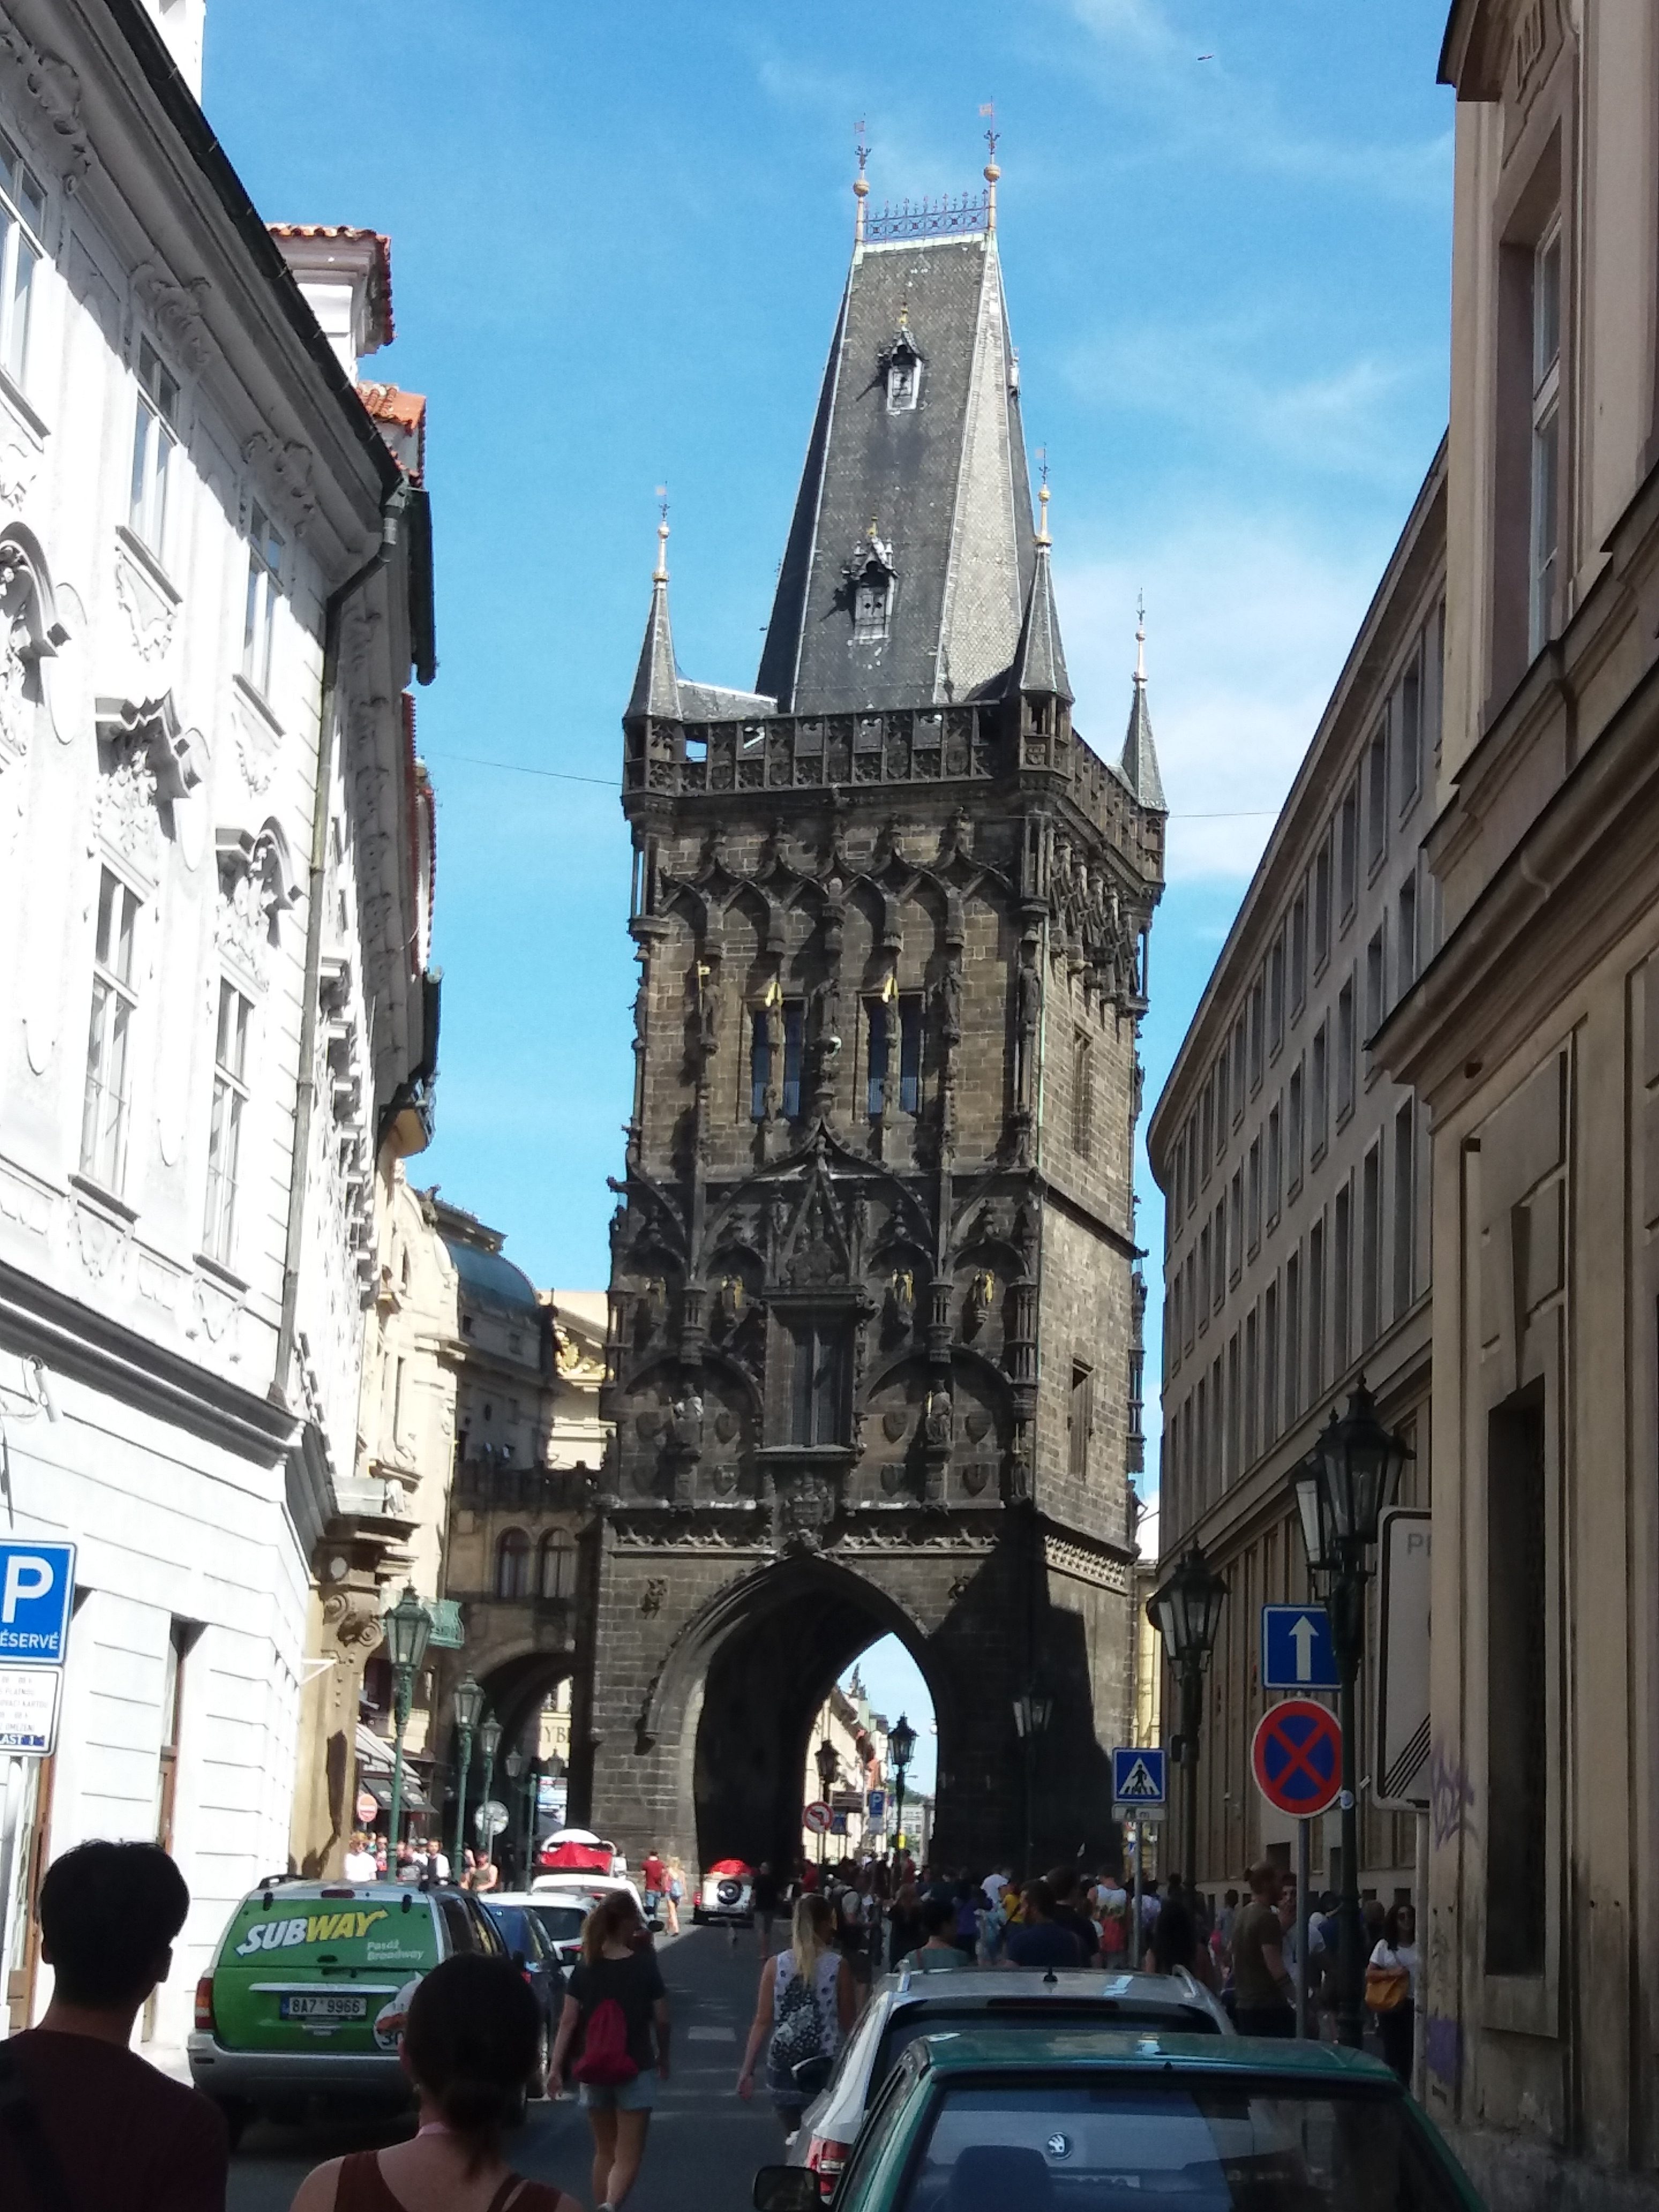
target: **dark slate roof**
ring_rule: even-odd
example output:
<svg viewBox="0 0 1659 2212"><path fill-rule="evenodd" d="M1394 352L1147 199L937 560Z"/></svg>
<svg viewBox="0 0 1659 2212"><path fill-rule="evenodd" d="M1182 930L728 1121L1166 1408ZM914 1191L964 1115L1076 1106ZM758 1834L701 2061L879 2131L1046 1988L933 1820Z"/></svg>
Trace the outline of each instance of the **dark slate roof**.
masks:
<svg viewBox="0 0 1659 2212"><path fill-rule="evenodd" d="M1150 811L1164 814L1168 811L1155 750L1146 698L1146 684L1144 672L1138 668L1134 679L1131 711L1119 769L1124 781L1139 805Z"/></svg>
<svg viewBox="0 0 1659 2212"><path fill-rule="evenodd" d="M795 714L923 706L999 689L1016 653L1033 566L1030 494L994 233L977 233L858 247L836 325L757 678L757 690ZM887 636L873 644L854 643L846 568L872 529L890 551L896 580ZM890 413L882 364L901 327L901 318L922 362L916 407Z"/></svg>
<svg viewBox="0 0 1659 2212"><path fill-rule="evenodd" d="M635 681L625 712L625 719L647 715L668 720L680 720L681 708L668 607L666 577L659 574L653 581L651 607Z"/></svg>
<svg viewBox="0 0 1659 2212"><path fill-rule="evenodd" d="M1036 549L1036 565L1019 642L1009 682L1010 693L1052 695L1071 703L1074 696L1070 688L1054 599L1048 544L1040 541Z"/></svg>

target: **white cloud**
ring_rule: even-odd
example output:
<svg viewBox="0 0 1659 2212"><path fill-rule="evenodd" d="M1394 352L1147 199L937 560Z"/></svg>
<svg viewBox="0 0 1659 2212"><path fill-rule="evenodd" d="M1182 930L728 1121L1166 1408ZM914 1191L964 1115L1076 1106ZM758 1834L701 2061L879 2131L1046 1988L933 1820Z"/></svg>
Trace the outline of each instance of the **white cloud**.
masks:
<svg viewBox="0 0 1659 2212"><path fill-rule="evenodd" d="M1131 696L1136 592L1144 589L1147 603L1149 701L1159 760L1171 813L1167 859L1170 880L1249 878L1323 710L1387 557L1387 544L1358 532L1339 544L1292 520L1207 509L1177 520L1133 562L1121 558L1057 562L1056 585L1079 726L1098 752L1115 757Z"/></svg>

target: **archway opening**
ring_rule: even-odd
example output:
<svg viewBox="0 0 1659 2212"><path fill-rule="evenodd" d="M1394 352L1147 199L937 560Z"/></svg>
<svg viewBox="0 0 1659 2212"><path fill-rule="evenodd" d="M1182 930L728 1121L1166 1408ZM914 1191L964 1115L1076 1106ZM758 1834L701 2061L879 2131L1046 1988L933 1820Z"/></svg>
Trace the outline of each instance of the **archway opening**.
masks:
<svg viewBox="0 0 1659 2212"><path fill-rule="evenodd" d="M859 1656L829 1692L811 1724L804 1788L807 1803L828 1807L830 1827L807 1827L801 1838L802 1856L822 1862L906 1852L921 1864L930 1858L938 1766L937 1727L932 1692L923 1671L901 1639L890 1633L880 1637ZM901 1767L897 1752L911 1754Z"/></svg>

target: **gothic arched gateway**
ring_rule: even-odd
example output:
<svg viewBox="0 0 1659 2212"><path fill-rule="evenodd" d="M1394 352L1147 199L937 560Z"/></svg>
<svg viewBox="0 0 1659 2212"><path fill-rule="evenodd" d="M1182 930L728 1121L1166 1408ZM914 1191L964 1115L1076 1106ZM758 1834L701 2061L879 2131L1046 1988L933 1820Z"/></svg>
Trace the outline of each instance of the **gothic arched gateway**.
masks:
<svg viewBox="0 0 1659 2212"><path fill-rule="evenodd" d="M587 1590L590 1659L573 1713L573 1802L634 1851L653 1841L693 1859L787 1849L796 1834L805 1728L835 1674L885 1629L902 1635L933 1685L941 1734L936 1846L947 1859L1006 1857L1059 1854L1106 1844L1111 1812L1104 1752L1127 1732L1131 1696L1131 1471L1139 1464L1139 1310L1132 1184L1146 934L1162 883L1164 811L1140 675L1121 757L1107 762L1075 732L1042 526L1035 531L991 203L925 237L860 231L755 693L686 683L677 673L662 560L625 729L623 800L635 845L635 1089L613 1246L605 1411L615 1425ZM1022 1695L1047 1698L1055 1718L1028 1765L1013 1716Z"/></svg>

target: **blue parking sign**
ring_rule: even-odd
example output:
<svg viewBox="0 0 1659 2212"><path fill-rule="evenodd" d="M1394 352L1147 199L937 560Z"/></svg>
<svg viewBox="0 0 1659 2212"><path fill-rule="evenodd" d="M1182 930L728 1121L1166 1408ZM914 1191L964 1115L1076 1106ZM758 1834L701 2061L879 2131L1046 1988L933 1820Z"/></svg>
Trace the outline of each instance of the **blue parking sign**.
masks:
<svg viewBox="0 0 1659 2212"><path fill-rule="evenodd" d="M66 1659L69 1627L74 1595L76 1547L67 1543L27 1541L12 1539L0 1541L0 1664L61 1666Z"/></svg>

